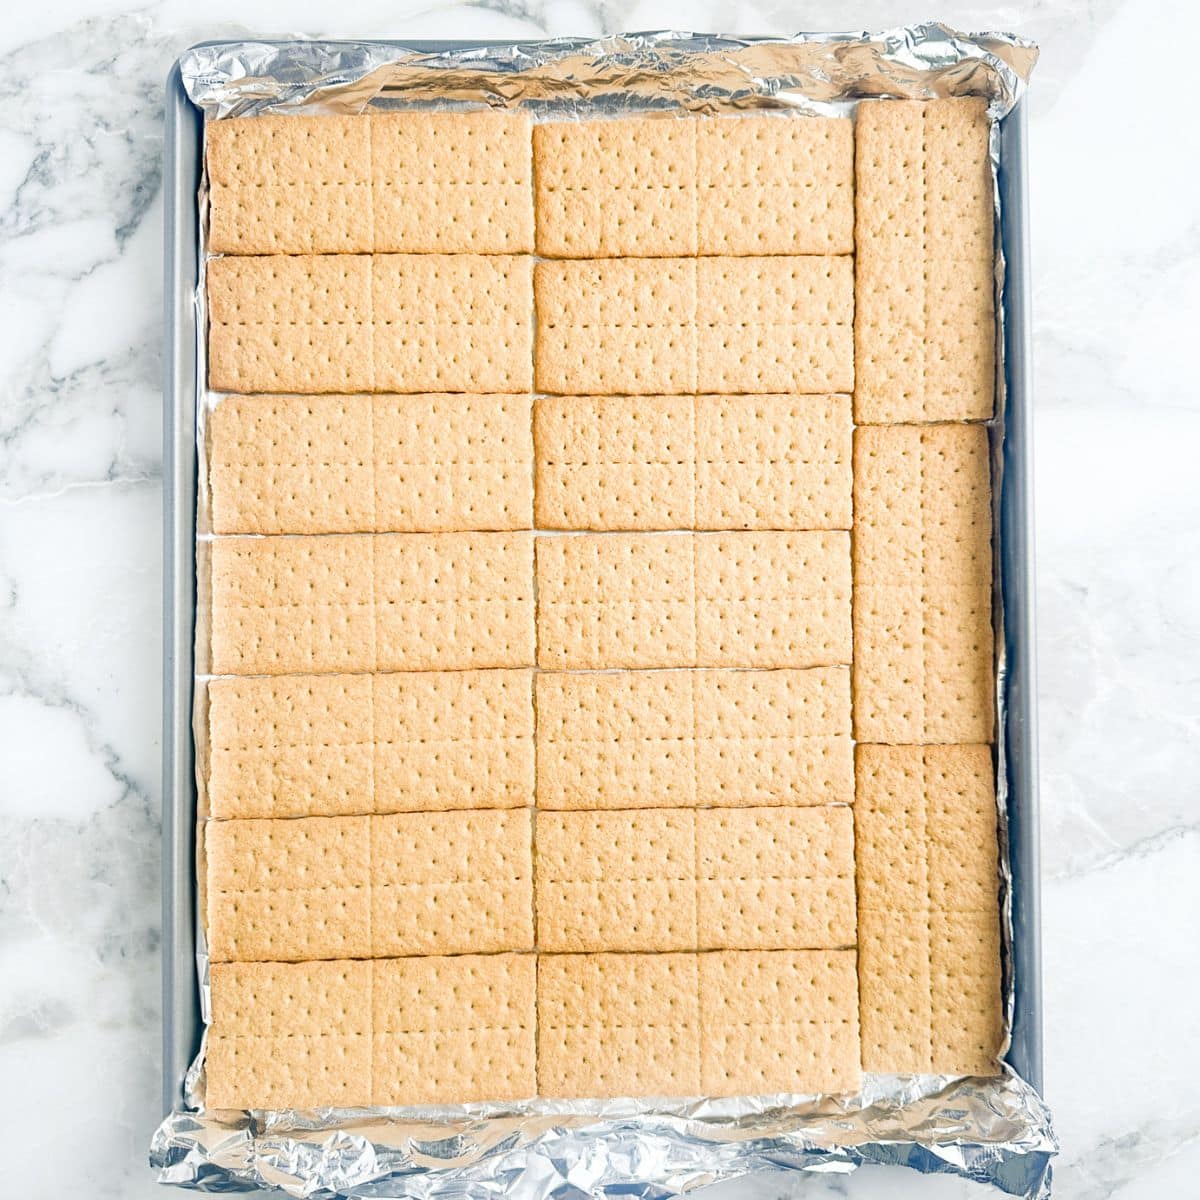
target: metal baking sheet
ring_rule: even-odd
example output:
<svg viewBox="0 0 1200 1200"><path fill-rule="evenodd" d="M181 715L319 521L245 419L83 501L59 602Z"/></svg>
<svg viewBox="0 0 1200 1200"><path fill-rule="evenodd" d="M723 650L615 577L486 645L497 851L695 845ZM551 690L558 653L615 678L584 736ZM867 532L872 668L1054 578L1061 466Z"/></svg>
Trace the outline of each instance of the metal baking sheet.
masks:
<svg viewBox="0 0 1200 1200"><path fill-rule="evenodd" d="M197 796L192 729L196 595L196 364L201 334L195 300L200 266L197 253L203 116L186 96L177 66L168 78L164 171L165 191L164 567L163 892L163 1113L186 1110L183 1081L198 1052L203 1030L196 949L195 835ZM1001 237L1006 263L1003 303L1007 397L1000 510L1000 585L1004 601L1006 735L1000 751L1008 778L1009 852L1012 872L1014 1008L1008 1061L1019 1074L1040 1091L1042 1078L1039 880L1031 442L1031 418L1025 101L1000 122ZM411 42L394 44L430 54L498 43Z"/></svg>

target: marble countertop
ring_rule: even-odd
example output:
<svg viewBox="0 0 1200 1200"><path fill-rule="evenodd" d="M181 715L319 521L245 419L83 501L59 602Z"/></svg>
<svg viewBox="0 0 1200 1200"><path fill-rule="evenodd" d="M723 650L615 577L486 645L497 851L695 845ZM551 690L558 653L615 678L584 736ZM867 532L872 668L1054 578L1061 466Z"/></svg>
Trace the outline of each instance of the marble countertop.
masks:
<svg viewBox="0 0 1200 1200"><path fill-rule="evenodd" d="M26 1197L160 1198L145 1156L159 1114L160 506L161 133L163 81L175 55L199 39L281 31L279 7L264 0L151 3L128 13L114 0L48 0L11 8L0 27L0 828L0 1108L6 1193ZM1082 1200L1200 1196L1200 659L1200 377L1189 349L1200 335L1200 124L1193 120L1191 57L1178 49L1195 24L1186 0L1068 0L988 6L944 2L936 15L963 28L1014 28L1044 47L1031 94L1044 894L1046 1086L1063 1144L1054 1195ZM363 0L331 27L328 3L298 0L286 7L289 28L341 36L512 37L671 27L783 34L796 28L884 27L921 14L888 4L616 0L484 0L479 8L420 0ZM957 1181L876 1169L845 1179L770 1176L726 1193L753 1196L974 1197L994 1194ZM81 1114L64 1146L52 1114ZM1102 110L1099 99L1120 79L1123 103ZM1172 58L1144 35L1163 30Z"/></svg>

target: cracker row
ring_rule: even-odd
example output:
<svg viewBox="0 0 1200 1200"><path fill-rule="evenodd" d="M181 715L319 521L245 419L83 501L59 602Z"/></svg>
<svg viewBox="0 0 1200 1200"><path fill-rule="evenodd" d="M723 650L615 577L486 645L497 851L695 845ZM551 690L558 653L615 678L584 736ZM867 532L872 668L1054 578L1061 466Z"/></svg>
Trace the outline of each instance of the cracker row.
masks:
<svg viewBox="0 0 1200 1200"><path fill-rule="evenodd" d="M210 809L214 817L290 817L520 807L532 804L534 788L533 672L526 670L463 671L373 674L287 675L213 679L207 684L209 744L207 784Z"/></svg>
<svg viewBox="0 0 1200 1200"><path fill-rule="evenodd" d="M993 186L989 147L990 125L983 98L958 98L926 101L870 100L859 103L856 116L856 209L855 418L858 424L986 419L994 412L995 340L993 262Z"/></svg>
<svg viewBox="0 0 1200 1200"><path fill-rule="evenodd" d="M208 453L213 532L220 533L315 533L529 529L532 523L532 445L529 398L511 395L428 394L404 396L226 396L217 403L208 417Z"/></svg>
<svg viewBox="0 0 1200 1200"><path fill-rule="evenodd" d="M613 530L728 529L848 529L851 522L851 413L849 396L706 396L584 397L542 397L535 403L536 517L540 528Z"/></svg>
<svg viewBox="0 0 1200 1200"><path fill-rule="evenodd" d="M369 252L518 253L533 250L533 212L529 118L520 112L422 112L377 112L353 116L263 116L209 121L205 133L209 196L209 248L216 254L365 253Z"/></svg>
<svg viewBox="0 0 1200 1200"><path fill-rule="evenodd" d="M532 329L531 260L521 256L462 254L337 255L217 257L206 262L209 309L209 387L218 392L267 393L521 393L531 389Z"/></svg>
<svg viewBox="0 0 1200 1200"><path fill-rule="evenodd" d="M835 532L611 534L538 538L537 552L538 616L538 662L543 669L584 669L697 666L712 667L806 667L845 664L850 660L850 560L848 534Z"/></svg>
<svg viewBox="0 0 1200 1200"><path fill-rule="evenodd" d="M544 672L537 676L537 801L539 808L559 810L851 803L854 791L848 668L831 667L802 670L578 672Z"/></svg>
<svg viewBox="0 0 1200 1200"><path fill-rule="evenodd" d="M286 963L214 963L211 969L211 1014L206 1057L206 1105L213 1109L254 1109L398 1106L528 1098L535 1093L535 964L533 955L497 954L374 960Z"/></svg>
<svg viewBox="0 0 1200 1200"><path fill-rule="evenodd" d="M586 812L539 811L535 822L538 948L544 952L652 951L727 949L814 949L851 947L856 943L852 811L843 805L800 808L674 809Z"/></svg>
<svg viewBox="0 0 1200 1200"><path fill-rule="evenodd" d="M851 121L785 114L705 118L666 116L539 124L533 130L538 252L544 256L572 258L693 255L841 254L853 251L853 137Z"/></svg>
<svg viewBox="0 0 1200 1200"><path fill-rule="evenodd" d="M741 951L708 953L540 955L538 967L538 1092L546 1097L584 1097L803 1094L856 1091L860 1080L854 951Z"/></svg>
<svg viewBox="0 0 1200 1200"><path fill-rule="evenodd" d="M852 323L854 306L852 260L845 256L636 259L538 262L535 274L537 321L535 378L538 391L566 395L720 393L848 393L854 386Z"/></svg>
<svg viewBox="0 0 1200 1200"><path fill-rule="evenodd" d="M855 849L857 868L859 962L864 1069L871 1071L911 1073L994 1074L1002 1037L997 816L991 748L985 745L907 746L858 745L856 755Z"/></svg>
<svg viewBox="0 0 1200 1200"><path fill-rule="evenodd" d="M372 816L213 820L205 824L209 953L213 961L287 961L533 950L531 827L529 810L485 810Z"/></svg>
<svg viewBox="0 0 1200 1200"><path fill-rule="evenodd" d="M534 662L533 542L528 533L395 534L215 539L211 545L212 607L212 669L214 674L265 674L528 667Z"/></svg>

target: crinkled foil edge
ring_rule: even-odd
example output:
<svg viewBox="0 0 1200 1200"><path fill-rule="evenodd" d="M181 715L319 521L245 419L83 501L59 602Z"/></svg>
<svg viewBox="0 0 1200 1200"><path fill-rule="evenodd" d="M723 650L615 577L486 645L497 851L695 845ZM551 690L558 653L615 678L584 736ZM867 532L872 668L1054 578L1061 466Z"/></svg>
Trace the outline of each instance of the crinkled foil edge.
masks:
<svg viewBox="0 0 1200 1200"><path fill-rule="evenodd" d="M203 1048L188 1073L184 1094L196 1110L170 1113L154 1136L150 1157L161 1181L212 1193L273 1187L295 1197L417 1197L468 1200L519 1193L523 1199L614 1192L657 1198L759 1171L849 1172L864 1164L893 1164L990 1183L1004 1193L1036 1200L1049 1195L1050 1161L1058 1149L1048 1110L1034 1089L1009 1068L997 1079L926 1076L867 1076L860 1096L526 1103L429 1108L228 1113L204 1110ZM921 24L876 34L839 33L752 40L673 32L474 46L435 52L384 42L242 42L197 46L180 58L184 87L209 120L269 113L359 112L368 106L521 107L546 120L644 110L723 112L767 108L844 113L862 98L984 95L994 122L1008 113L1022 95L1039 51L1012 34L961 34L939 24ZM1010 1028L1014 1002L1010 871L1007 850L1007 784L1001 752L996 776L1000 826L1005 1009ZM1004 265L996 232L997 410L991 423L996 504L1000 493L1005 392L1002 292ZM1004 746L1006 708L1003 618L996 587L998 746ZM198 914L197 962L205 1021L209 1010L207 953ZM998 130L992 125L993 177L999 166ZM197 348L198 381L202 382L202 345Z"/></svg>

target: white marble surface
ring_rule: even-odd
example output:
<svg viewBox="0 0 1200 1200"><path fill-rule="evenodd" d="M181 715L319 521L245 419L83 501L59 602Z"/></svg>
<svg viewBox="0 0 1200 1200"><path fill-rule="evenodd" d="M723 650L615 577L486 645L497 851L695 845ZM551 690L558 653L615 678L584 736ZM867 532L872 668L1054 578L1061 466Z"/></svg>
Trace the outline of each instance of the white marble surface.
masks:
<svg viewBox="0 0 1200 1200"><path fill-rule="evenodd" d="M151 3L131 13L112 0L47 0L9 8L0 24L0 1123L0 1192L25 1198L159 1196L144 1158L159 1111L160 246L161 86L172 58L199 38L283 31L283 9L264 0ZM1037 388L1038 545L1044 834L1047 1090L1064 1144L1054 1194L1084 1200L1200 1196L1200 796L1200 390L1193 346L1200 333L1200 133L1191 96L1200 41L1188 0L1068 0L1065 4L942 5L938 15L962 27L1011 28L1039 39L1044 51L1031 96ZM919 14L896 5L652 0L485 0L481 8L398 0L342 5L334 28L327 0L296 0L286 8L287 29L352 36L530 36L670 26L750 32L888 25ZM845 1180L765 1179L754 1196L961 1197L991 1194L958 1182L876 1170Z"/></svg>

